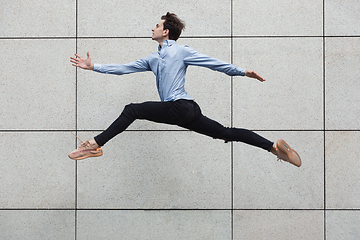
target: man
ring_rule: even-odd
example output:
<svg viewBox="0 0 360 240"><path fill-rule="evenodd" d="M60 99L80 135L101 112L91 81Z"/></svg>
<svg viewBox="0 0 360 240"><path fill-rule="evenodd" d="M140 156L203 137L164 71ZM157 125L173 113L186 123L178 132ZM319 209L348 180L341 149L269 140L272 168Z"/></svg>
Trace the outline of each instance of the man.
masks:
<svg viewBox="0 0 360 240"><path fill-rule="evenodd" d="M283 140L279 140L276 144L247 129L231 128L224 127L223 125L202 115L200 108L197 104L185 91L185 77L187 66L192 65L206 67L216 71L219 71L231 76L244 76L256 79L262 82L266 80L254 71L245 70L233 65L199 53L187 46L180 45L176 42L185 26L183 22L174 14L169 12L161 17L161 21L152 30L152 39L159 43L158 52L152 54L139 60L125 64L93 64L88 51L86 60L75 53L76 58L71 57L72 65L87 70L91 70L102 73L119 75L145 71L151 71L155 74L157 87L161 102L146 102L138 104L130 104L126 106L120 116L103 132L89 141L88 140L77 149L69 154L70 158L76 160L84 159L88 157L95 157L103 155L101 147L107 142L118 134L124 131L131 123L137 119L144 119L155 122L175 125L218 139L222 139L226 141L238 141L262 148L276 155L277 157L294 165L300 167L301 163L300 156Z"/></svg>

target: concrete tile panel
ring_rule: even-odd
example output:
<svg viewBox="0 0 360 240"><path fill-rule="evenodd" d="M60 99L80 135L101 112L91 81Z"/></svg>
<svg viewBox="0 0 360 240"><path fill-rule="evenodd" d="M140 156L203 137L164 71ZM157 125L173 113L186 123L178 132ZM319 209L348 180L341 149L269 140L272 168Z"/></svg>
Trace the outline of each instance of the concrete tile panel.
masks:
<svg viewBox="0 0 360 240"><path fill-rule="evenodd" d="M345 239L360 239L360 230L359 226L360 220L360 211L326 211L326 239L330 240Z"/></svg>
<svg viewBox="0 0 360 240"><path fill-rule="evenodd" d="M68 210L66 211L60 211L24 210L13 210L9 211L0 210L0 235L1 239L17 239L32 240L34 239L43 240L74 239L75 233L75 211Z"/></svg>
<svg viewBox="0 0 360 240"><path fill-rule="evenodd" d="M229 36L231 32L230 28L231 16L230 12L231 4L230 0L225 1L217 0L211 2L211 4L204 0L195 1L185 0L166 2L143 0L137 1L136 3L129 1L102 1L101 4L94 0L88 1L80 0L79 5L78 25L79 27L78 36L86 36L147 37L152 37L151 29L161 20L161 16L165 14L169 11L174 13L187 24L182 36Z"/></svg>
<svg viewBox="0 0 360 240"><path fill-rule="evenodd" d="M234 77L234 125L238 127L242 127L261 130L291 130L295 129L310 130L319 130L323 128L323 84L322 39L318 38L249 38L245 39L234 39L234 63L238 66L250 70L254 70L265 78L266 82L260 82L251 78Z"/></svg>
<svg viewBox="0 0 360 240"><path fill-rule="evenodd" d="M291 1L281 0L275 1L245 0L234 0L233 5L233 34L236 36L321 36L323 29L322 17L323 9L323 0L307 1Z"/></svg>
<svg viewBox="0 0 360 240"><path fill-rule="evenodd" d="M360 209L360 187L359 183L360 179L360 152L359 148L360 140L360 132L339 132L326 132L326 153L325 157L326 169L326 207L330 209Z"/></svg>
<svg viewBox="0 0 360 240"><path fill-rule="evenodd" d="M359 18L360 6L358 0L349 0L345 1L337 0L324 0L325 6L325 32L326 36L355 36L360 34L360 16Z"/></svg>
<svg viewBox="0 0 360 240"><path fill-rule="evenodd" d="M0 135L0 145L6 150L0 159L1 166L0 171L0 177L2 183L0 197L0 208L4 209L15 208L50 208L75 208L75 162L71 160L67 157L68 152L73 150L75 142L70 133L50 132L2 132Z"/></svg>
<svg viewBox="0 0 360 240"><path fill-rule="evenodd" d="M257 132L262 136L275 142L282 137L291 147L297 151L302 160L302 166L299 168L289 163L277 161L277 158L273 154L259 148L239 143L234 143L234 168L233 172L234 178L234 209L323 209L324 205L324 166L323 133L306 131L307 132Z"/></svg>
<svg viewBox="0 0 360 240"><path fill-rule="evenodd" d="M83 209L125 209L227 209L231 207L230 145L211 138L190 132L150 132L125 132L103 146L104 155L100 158L78 161L78 208ZM94 133L87 132L79 134L84 139L92 137Z"/></svg>
<svg viewBox="0 0 360 240"><path fill-rule="evenodd" d="M202 239L207 239L211 240L220 239L227 240L231 239L231 211L174 211L176 210L162 211L122 210L86 211L78 211L77 239L86 239L90 240L101 239L106 235L106 239L122 239L126 240L141 239L167 239L180 240L185 239L189 240Z"/></svg>
<svg viewBox="0 0 360 240"><path fill-rule="evenodd" d="M70 55L75 50L75 40L28 40L0 40L0 51L2 54L0 61L2 68L2 72L0 76L0 99L2 106L0 109L0 129L13 130L41 130L48 129L52 130L63 129L75 129L75 71L67 61Z"/></svg>
<svg viewBox="0 0 360 240"><path fill-rule="evenodd" d="M155 77L152 72L138 73L120 76L99 74L99 73L78 69L78 129L92 129L99 130L106 129L121 113L125 105L133 102L156 101L160 101L157 91ZM189 66L186 78L186 89L190 96L196 100L201 107L204 114L216 120L225 125L230 125L230 111L231 83L230 76L204 68ZM157 51L158 44L152 40L146 39L114 39L84 40L79 40L79 54L84 57L89 50L93 63L127 63L147 56L153 52ZM230 39L182 39L179 44L188 45L200 52L220 59L224 61L230 62ZM131 130L146 130L151 129L159 130L182 129L177 127L138 120L133 123L129 128ZM220 42L222 48L217 47Z"/></svg>
<svg viewBox="0 0 360 240"><path fill-rule="evenodd" d="M1 16L0 21L0 37L76 37L76 1L70 0L39 0L35 1L19 0L14 1L2 1L0 9Z"/></svg>
<svg viewBox="0 0 360 240"><path fill-rule="evenodd" d="M326 75L326 93L325 97L326 111L326 129L331 130L360 130L360 125L359 119L360 117L360 108L359 104L360 98L359 92L360 86L360 70L359 66L360 54L360 38L326 38L326 67L325 71Z"/></svg>
<svg viewBox="0 0 360 240"><path fill-rule="evenodd" d="M303 211L299 210L295 211L294 210L256 211L247 210L245 211L234 211L234 240L247 239L281 240L294 239L324 239L324 233L323 229L324 223L324 215L323 211Z"/></svg>

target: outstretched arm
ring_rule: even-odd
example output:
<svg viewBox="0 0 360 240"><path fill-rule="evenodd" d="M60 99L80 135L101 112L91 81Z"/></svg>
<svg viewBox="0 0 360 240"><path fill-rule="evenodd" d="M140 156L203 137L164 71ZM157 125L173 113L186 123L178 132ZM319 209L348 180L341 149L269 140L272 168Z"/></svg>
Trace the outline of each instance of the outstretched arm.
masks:
<svg viewBox="0 0 360 240"><path fill-rule="evenodd" d="M266 79L262 78L259 74L254 71L250 71L246 70L245 72L245 76L252 78L254 78L262 82L266 81Z"/></svg>
<svg viewBox="0 0 360 240"><path fill-rule="evenodd" d="M71 58L70 62L74 63L71 65L78 67L79 67L86 70L92 70L94 69L94 65L95 64L91 63L91 58L89 54L89 52L87 52L87 58L82 58L77 54L74 55L78 58L71 57L70 60Z"/></svg>
<svg viewBox="0 0 360 240"><path fill-rule="evenodd" d="M259 75L259 74L254 71L250 71L248 70L242 69L232 64L216 59L200 53L191 48L187 46L186 45L184 49L185 53L185 57L184 60L185 64L189 65L193 65L205 67L209 68L216 71L222 72L230 76L246 76L252 78L254 78L262 82L267 81Z"/></svg>

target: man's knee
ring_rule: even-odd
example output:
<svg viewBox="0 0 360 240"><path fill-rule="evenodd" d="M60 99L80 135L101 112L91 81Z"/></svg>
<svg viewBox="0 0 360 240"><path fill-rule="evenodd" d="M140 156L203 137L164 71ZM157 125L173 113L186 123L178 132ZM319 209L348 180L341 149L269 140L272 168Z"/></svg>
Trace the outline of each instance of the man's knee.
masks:
<svg viewBox="0 0 360 240"><path fill-rule="evenodd" d="M122 113L124 115L128 117L135 117L136 113L134 106L134 105L135 104L131 103L127 105L126 105L123 110Z"/></svg>
<svg viewBox="0 0 360 240"><path fill-rule="evenodd" d="M225 127L221 127L223 128L219 128L215 134L217 139L221 139L225 141L225 143L230 142L228 141L232 141L236 140L234 138L233 128Z"/></svg>

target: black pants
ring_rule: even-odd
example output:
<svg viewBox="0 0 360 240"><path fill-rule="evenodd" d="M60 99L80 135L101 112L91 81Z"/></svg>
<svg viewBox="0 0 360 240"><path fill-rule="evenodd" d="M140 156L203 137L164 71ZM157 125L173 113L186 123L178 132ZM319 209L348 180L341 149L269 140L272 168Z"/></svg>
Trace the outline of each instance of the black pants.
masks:
<svg viewBox="0 0 360 240"><path fill-rule="evenodd" d="M138 104L130 104L126 106L120 116L102 133L95 137L95 141L101 146L103 145L118 134L124 131L131 123L137 119L143 119L159 123L163 123L175 125L218 139L222 139L226 141L237 141L249 144L270 151L274 143L247 129L231 128L225 127L219 123L204 116L201 112L201 110L197 103L191 100L187 100L181 99L181 100L166 102L146 102Z"/></svg>

